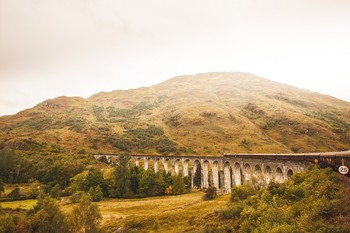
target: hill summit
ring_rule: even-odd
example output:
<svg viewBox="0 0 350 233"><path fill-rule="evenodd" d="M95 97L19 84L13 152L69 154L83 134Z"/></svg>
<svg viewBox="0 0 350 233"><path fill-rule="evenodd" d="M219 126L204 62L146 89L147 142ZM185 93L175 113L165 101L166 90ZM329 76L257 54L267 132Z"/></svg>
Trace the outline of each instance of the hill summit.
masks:
<svg viewBox="0 0 350 233"><path fill-rule="evenodd" d="M157 85L128 90L120 90L109 92L102 92L85 99L78 97L60 97L42 102L33 108L25 110L11 116L0 117L0 147L31 151L79 153L115 153L126 152L135 153L219 155L223 153L237 153L241 152L256 153L274 153L349 150L350 146L350 103L334 98L265 79L248 73L238 72L220 72L181 76L173 78Z"/></svg>

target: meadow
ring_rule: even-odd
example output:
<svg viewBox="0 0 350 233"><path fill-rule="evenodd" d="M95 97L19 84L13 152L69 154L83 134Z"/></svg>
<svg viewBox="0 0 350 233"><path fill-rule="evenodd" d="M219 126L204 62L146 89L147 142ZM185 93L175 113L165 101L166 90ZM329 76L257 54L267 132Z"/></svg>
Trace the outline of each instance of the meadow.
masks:
<svg viewBox="0 0 350 233"><path fill-rule="evenodd" d="M19 209L29 210L33 208L36 204L37 203L37 199L29 199L29 200L11 201L5 202L1 202L0 204L2 208L7 208L14 209L21 208Z"/></svg>
<svg viewBox="0 0 350 233"><path fill-rule="evenodd" d="M145 198L129 199L106 199L97 203L102 217L102 226L109 232L114 232L119 229L122 232L198 232L196 225L202 221L205 226L205 219L204 217L227 206L230 195L223 195L212 201L203 201L202 198L205 192L197 191L187 194L171 196L165 196ZM68 204L61 207L65 212L69 212L73 208L74 204Z"/></svg>

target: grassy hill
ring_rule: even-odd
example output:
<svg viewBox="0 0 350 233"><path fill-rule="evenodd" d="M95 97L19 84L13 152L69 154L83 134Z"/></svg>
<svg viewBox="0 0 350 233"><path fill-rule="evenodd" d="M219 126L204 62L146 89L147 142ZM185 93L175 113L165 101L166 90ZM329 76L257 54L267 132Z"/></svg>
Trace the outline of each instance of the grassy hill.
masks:
<svg viewBox="0 0 350 233"><path fill-rule="evenodd" d="M11 148L19 150L53 152L82 153L117 153L125 151L136 153L196 154L215 155L231 152L274 152L272 153L346 150L350 149L350 103L331 97L271 81L248 73L235 72L233 73L209 73L176 77L157 85L128 90L121 90L110 92L102 92L85 99L78 97L60 97L45 101L30 109L25 110L11 116L0 117L0 148Z"/></svg>

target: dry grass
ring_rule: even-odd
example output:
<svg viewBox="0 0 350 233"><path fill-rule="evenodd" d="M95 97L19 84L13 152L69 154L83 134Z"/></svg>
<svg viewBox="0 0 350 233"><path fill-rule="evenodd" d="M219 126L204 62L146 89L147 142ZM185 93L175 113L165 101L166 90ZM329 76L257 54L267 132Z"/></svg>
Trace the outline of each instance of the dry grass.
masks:
<svg viewBox="0 0 350 233"><path fill-rule="evenodd" d="M192 226L201 222L205 226L205 218L210 214L226 206L230 195L219 196L216 200L208 201L202 201L203 192L192 192L194 193L176 196L167 196L146 198L134 199L107 199L98 203L99 208L103 218L102 221L103 226L111 233L117 229L122 229L126 232L197 232L197 227ZM66 205L61 207L66 213L72 210L73 205Z"/></svg>
<svg viewBox="0 0 350 233"><path fill-rule="evenodd" d="M32 208L36 205L37 201L36 199L31 199L29 200L14 201L6 202L1 202L0 204L2 208L8 208L15 209L19 208L21 209L28 210Z"/></svg>

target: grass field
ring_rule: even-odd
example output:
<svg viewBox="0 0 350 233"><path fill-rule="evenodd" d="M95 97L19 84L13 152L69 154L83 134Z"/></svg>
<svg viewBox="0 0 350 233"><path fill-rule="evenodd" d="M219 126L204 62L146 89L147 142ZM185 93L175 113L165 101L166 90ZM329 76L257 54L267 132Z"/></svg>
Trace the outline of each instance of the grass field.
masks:
<svg viewBox="0 0 350 233"><path fill-rule="evenodd" d="M0 202L1 207L4 208L9 208L14 209L19 208L27 210L31 209L37 202L37 200L35 199L32 199L28 200L15 201L5 202Z"/></svg>
<svg viewBox="0 0 350 233"><path fill-rule="evenodd" d="M203 192L196 192L188 194L176 196L168 196L128 200L112 199L105 200L98 203L103 219L102 223L108 231L114 231L118 229L123 229L127 232L198 232L198 225L202 225L204 228L206 217L218 210L224 208L228 203L229 195L220 196L216 200L208 201L202 201Z"/></svg>
<svg viewBox="0 0 350 233"><path fill-rule="evenodd" d="M105 199L97 204L99 207L102 218L102 224L108 232L114 232L118 229L122 232L172 232L176 233L183 232L203 232L204 227L211 215L216 211L224 208L228 205L229 195L219 196L216 200L206 201L202 200L204 193L200 191L176 196L168 196L133 199ZM25 210L29 210L36 204L37 200L25 200L21 201L1 202L2 208L9 208L13 209L20 208ZM60 207L65 213L70 212L75 204L65 204Z"/></svg>

